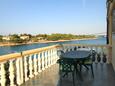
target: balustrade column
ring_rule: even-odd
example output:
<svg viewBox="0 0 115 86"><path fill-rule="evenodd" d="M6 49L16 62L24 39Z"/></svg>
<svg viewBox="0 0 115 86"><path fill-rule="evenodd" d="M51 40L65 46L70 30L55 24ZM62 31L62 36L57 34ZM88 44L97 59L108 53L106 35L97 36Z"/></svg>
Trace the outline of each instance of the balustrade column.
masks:
<svg viewBox="0 0 115 86"><path fill-rule="evenodd" d="M56 53L55 52L56 50L54 48L53 52L54 50L53 55L53 64L57 63L56 62Z"/></svg>
<svg viewBox="0 0 115 86"><path fill-rule="evenodd" d="M42 61L42 70L45 70L44 63L45 63L44 60L44 52L42 52L42 59L41 57Z"/></svg>
<svg viewBox="0 0 115 86"><path fill-rule="evenodd" d="M68 51L71 51L71 46L69 46L68 49Z"/></svg>
<svg viewBox="0 0 115 86"><path fill-rule="evenodd" d="M50 50L48 50L48 67L50 67L50 54L51 56Z"/></svg>
<svg viewBox="0 0 115 86"><path fill-rule="evenodd" d="M101 51L100 56L101 60L100 63L103 63L103 55L104 51L103 53L103 47L101 47Z"/></svg>
<svg viewBox="0 0 115 86"><path fill-rule="evenodd" d="M54 49L54 65L56 63L57 59L56 49Z"/></svg>
<svg viewBox="0 0 115 86"><path fill-rule="evenodd" d="M57 49L54 49L54 65L57 61L57 52L56 54Z"/></svg>
<svg viewBox="0 0 115 86"><path fill-rule="evenodd" d="M109 53L110 55L109 50L109 48L108 47L104 47L106 48L106 52L105 56L106 54L106 59L107 59L106 63L109 64L110 60Z"/></svg>
<svg viewBox="0 0 115 86"><path fill-rule="evenodd" d="M53 52L52 54L52 48L50 54L50 60L52 66L52 56Z"/></svg>
<svg viewBox="0 0 115 86"><path fill-rule="evenodd" d="M71 50L74 51L74 46L71 46Z"/></svg>
<svg viewBox="0 0 115 86"><path fill-rule="evenodd" d="M64 47L64 52L66 52L67 48L67 46Z"/></svg>
<svg viewBox="0 0 115 86"><path fill-rule="evenodd" d="M8 61L10 62L9 69L9 74L10 82L10 86L15 86L14 83L14 76L15 78L14 73L14 69L13 60Z"/></svg>
<svg viewBox="0 0 115 86"><path fill-rule="evenodd" d="M33 68L32 59L32 55L30 55L29 58L29 74L30 72L29 76L30 78L34 77L33 74Z"/></svg>
<svg viewBox="0 0 115 86"><path fill-rule="evenodd" d="M37 57L36 59L37 55L38 54L34 54L34 74L37 75L38 74L37 69Z"/></svg>
<svg viewBox="0 0 115 86"><path fill-rule="evenodd" d="M38 53L38 72L41 72L41 62L40 53Z"/></svg>
<svg viewBox="0 0 115 86"><path fill-rule="evenodd" d="M52 66L54 63L54 49L52 49Z"/></svg>
<svg viewBox="0 0 115 86"><path fill-rule="evenodd" d="M60 49L56 49L56 55L57 59L56 60L60 59L59 58L58 53L57 55L57 51Z"/></svg>
<svg viewBox="0 0 115 86"><path fill-rule="evenodd" d="M58 61L59 57L57 54L57 49L56 52L57 59Z"/></svg>
<svg viewBox="0 0 115 86"><path fill-rule="evenodd" d="M46 50L45 53L45 68L48 68L48 55Z"/></svg>
<svg viewBox="0 0 115 86"><path fill-rule="evenodd" d="M20 58L19 58L17 59L16 60L16 79L17 77L16 81L17 79L17 84L19 85L23 84L21 82L21 78L20 65Z"/></svg>
<svg viewBox="0 0 115 86"><path fill-rule="evenodd" d="M28 71L28 65L27 60L28 56L25 56L24 59L24 69L25 73L24 71L25 75L25 81L29 80L28 75L27 77Z"/></svg>
<svg viewBox="0 0 115 86"><path fill-rule="evenodd" d="M56 54L56 63L58 59L58 54L57 53L58 49L57 48L55 52Z"/></svg>
<svg viewBox="0 0 115 86"><path fill-rule="evenodd" d="M95 59L95 63L98 63L97 59L98 55L98 50L96 46L95 48L96 52Z"/></svg>
<svg viewBox="0 0 115 86"><path fill-rule="evenodd" d="M25 82L24 81L24 71L23 73L24 69L23 58L20 58L20 64L21 76L21 83Z"/></svg>
<svg viewBox="0 0 115 86"><path fill-rule="evenodd" d="M1 63L1 81L0 79L1 83L1 86L7 86L5 85L6 83L6 77L5 76L6 72L4 67L5 63L4 65L5 61L4 63Z"/></svg>

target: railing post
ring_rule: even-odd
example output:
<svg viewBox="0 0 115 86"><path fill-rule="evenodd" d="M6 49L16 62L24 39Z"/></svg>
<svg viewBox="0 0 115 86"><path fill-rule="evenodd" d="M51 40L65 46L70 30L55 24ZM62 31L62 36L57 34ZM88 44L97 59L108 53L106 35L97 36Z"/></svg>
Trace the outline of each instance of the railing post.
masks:
<svg viewBox="0 0 115 86"><path fill-rule="evenodd" d="M23 62L23 58L20 58L20 64L21 76L21 83L25 82L24 81L24 71L23 73L24 69L22 68L24 68L23 64L24 66Z"/></svg>
<svg viewBox="0 0 115 86"><path fill-rule="evenodd" d="M38 72L41 72L41 62L40 53L38 53Z"/></svg>
<svg viewBox="0 0 115 86"><path fill-rule="evenodd" d="M30 55L29 58L29 74L30 72L29 76L30 78L34 77L33 74L33 66L32 59L32 55Z"/></svg>
<svg viewBox="0 0 115 86"><path fill-rule="evenodd" d="M95 59L95 63L98 63L97 59L98 55L98 49L99 48L95 47L96 52Z"/></svg>
<svg viewBox="0 0 115 86"><path fill-rule="evenodd" d="M104 55L106 58L106 63L109 63L109 52L108 47L104 47L103 50L104 48Z"/></svg>
<svg viewBox="0 0 115 86"><path fill-rule="evenodd" d="M25 56L24 59L24 69L25 73L24 71L25 75L25 81L29 80L28 75L27 77L28 71L28 66L27 68L28 65L27 60L28 56Z"/></svg>
<svg viewBox="0 0 115 86"><path fill-rule="evenodd" d="M48 67L50 67L50 50L48 50Z"/></svg>
<svg viewBox="0 0 115 86"><path fill-rule="evenodd" d="M100 63L103 63L103 55L104 51L103 53L103 47L101 47L101 54L100 52L101 56L100 54L101 59Z"/></svg>
<svg viewBox="0 0 115 86"><path fill-rule="evenodd" d="M17 59L16 60L16 79L17 77L16 81L17 79L17 84L19 85L23 84L21 82L21 78L20 65L20 58L19 58Z"/></svg>
<svg viewBox="0 0 115 86"><path fill-rule="evenodd" d="M57 59L56 48L54 50L54 65L56 63Z"/></svg>
<svg viewBox="0 0 115 86"><path fill-rule="evenodd" d="M55 64L56 60L56 58L55 47L53 50L53 64Z"/></svg>
<svg viewBox="0 0 115 86"><path fill-rule="evenodd" d="M56 62L56 52L55 54L56 50L54 47L53 58L54 58L53 63L54 65Z"/></svg>
<svg viewBox="0 0 115 86"><path fill-rule="evenodd" d="M52 50L50 48L50 57L49 55L50 59L50 67L52 64L52 55L51 57L52 53Z"/></svg>
<svg viewBox="0 0 115 86"><path fill-rule="evenodd" d="M37 57L36 59L37 55L38 54L34 54L34 74L37 75L38 74L37 69Z"/></svg>
<svg viewBox="0 0 115 86"><path fill-rule="evenodd" d="M54 49L52 49L52 53L51 58L52 56L52 66L54 63Z"/></svg>
<svg viewBox="0 0 115 86"><path fill-rule="evenodd" d="M4 65L5 62L4 62L2 63L1 64L1 86L6 86L6 77L5 76L6 72L4 67L5 63Z"/></svg>
<svg viewBox="0 0 115 86"><path fill-rule="evenodd" d="M44 65L44 52L42 52L42 58L41 56L42 62L42 70L45 70Z"/></svg>
<svg viewBox="0 0 115 86"><path fill-rule="evenodd" d="M57 54L58 49L56 49L56 59L57 57L56 62L59 58L59 56Z"/></svg>
<svg viewBox="0 0 115 86"><path fill-rule="evenodd" d="M106 56L107 62L105 63L109 64L110 59L109 56L110 52L109 54L109 49L110 48L106 47L107 52L106 50Z"/></svg>
<svg viewBox="0 0 115 86"><path fill-rule="evenodd" d="M45 53L45 68L48 68L48 55L46 50Z"/></svg>
<svg viewBox="0 0 115 86"><path fill-rule="evenodd" d="M14 83L14 76L15 78L14 73L14 69L13 60L8 61L10 62L9 71L10 84L10 86L15 86Z"/></svg>
<svg viewBox="0 0 115 86"><path fill-rule="evenodd" d="M113 62L112 61L112 48L113 47L109 46L106 48L108 49L108 53L109 63Z"/></svg>

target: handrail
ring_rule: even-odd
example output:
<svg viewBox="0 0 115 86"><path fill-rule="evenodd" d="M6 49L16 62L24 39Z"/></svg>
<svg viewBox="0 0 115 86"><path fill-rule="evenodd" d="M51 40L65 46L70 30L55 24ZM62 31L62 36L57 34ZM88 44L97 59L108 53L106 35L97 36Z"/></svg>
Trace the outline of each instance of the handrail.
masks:
<svg viewBox="0 0 115 86"><path fill-rule="evenodd" d="M93 47L91 46L100 47L98 46L103 47L112 47L112 45L107 44L105 45L101 44L103 45L99 44L101 45L91 44L62 44L66 46L72 45L70 46L88 46Z"/></svg>
<svg viewBox="0 0 115 86"><path fill-rule="evenodd" d="M60 47L59 45L54 45L52 46L44 47L42 48L29 50L18 53L13 53L5 55L0 56L0 62L6 61L11 59L22 58L23 56L35 53L37 53L47 50L55 48Z"/></svg>
<svg viewBox="0 0 115 86"><path fill-rule="evenodd" d="M24 56L30 54L37 53L48 50L49 49L51 49L61 47L60 45L52 45L54 46L42 47L44 48L35 49L24 51L20 53L14 53L0 56L0 62L1 62L12 59L21 58L22 58L22 54ZM98 46L103 47L111 47L111 45L102 45L88 44L62 44L66 46L72 45L70 46L88 46L93 47L91 46L100 47Z"/></svg>
<svg viewBox="0 0 115 86"><path fill-rule="evenodd" d="M95 55L90 56L94 58L95 59L92 59L94 63L107 63L107 64L111 62L111 50L110 45L97 45L81 44L64 44L62 45L56 45L45 47L42 48L29 50L18 53L9 54L0 56L0 77L1 75L0 84L2 86L6 86L6 84L10 84L10 86L14 86L16 84L20 86L22 84L31 78L37 75L41 72L55 64L59 58L58 54L57 56L57 51L63 49L64 52L68 51L72 51L76 49L75 48L79 50L80 48L93 49L96 51ZM6 74L9 73L9 75L7 76ZM8 76L9 77L9 79L7 78ZM101 50L101 51L99 50L100 48ZM10 80L10 82L7 81Z"/></svg>

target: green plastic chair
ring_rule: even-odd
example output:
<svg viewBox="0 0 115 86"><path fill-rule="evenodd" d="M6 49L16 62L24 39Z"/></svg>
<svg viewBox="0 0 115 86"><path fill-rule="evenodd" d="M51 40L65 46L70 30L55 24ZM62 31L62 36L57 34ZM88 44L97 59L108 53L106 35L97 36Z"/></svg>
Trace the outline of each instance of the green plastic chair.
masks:
<svg viewBox="0 0 115 86"><path fill-rule="evenodd" d="M91 54L86 58L88 59L85 59L79 62L80 68L80 72L82 70L82 66L83 66L89 70L89 66L90 68L92 73L93 79L94 77L93 66L93 62L91 56L93 54Z"/></svg>
<svg viewBox="0 0 115 86"><path fill-rule="evenodd" d="M66 75L68 78L68 74L71 73L72 75L73 82L73 86L75 86L75 80L74 76L75 74L75 70L73 61L63 58L61 58L56 62L59 63L59 68L60 82L60 86L61 86L62 81L62 77L63 79Z"/></svg>

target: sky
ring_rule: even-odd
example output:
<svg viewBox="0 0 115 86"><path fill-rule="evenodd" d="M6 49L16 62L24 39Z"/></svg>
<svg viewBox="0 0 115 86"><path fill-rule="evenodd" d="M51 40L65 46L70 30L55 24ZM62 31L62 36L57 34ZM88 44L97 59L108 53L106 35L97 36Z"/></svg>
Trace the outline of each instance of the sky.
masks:
<svg viewBox="0 0 115 86"><path fill-rule="evenodd" d="M26 33L31 34L47 34L56 33L60 33L83 34L92 34L106 32L106 0L0 0L0 34L5 35L17 33L16 34Z"/></svg>

